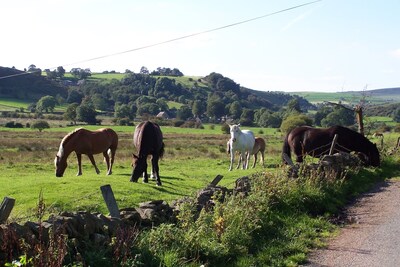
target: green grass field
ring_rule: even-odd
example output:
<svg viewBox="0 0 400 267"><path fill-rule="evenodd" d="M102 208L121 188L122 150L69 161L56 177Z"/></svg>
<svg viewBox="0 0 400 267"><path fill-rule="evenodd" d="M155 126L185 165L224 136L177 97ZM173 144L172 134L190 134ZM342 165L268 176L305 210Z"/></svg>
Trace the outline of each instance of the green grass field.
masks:
<svg viewBox="0 0 400 267"><path fill-rule="evenodd" d="M34 216L39 194L42 192L49 212L85 210L107 213L106 207L104 203L99 189L101 185L111 184L120 208L133 207L144 201L161 199L169 201L193 194L199 189L207 185L218 174L225 176L219 184L232 187L235 180L243 176L258 172L266 171L257 163L256 169L228 171L229 163L229 157L226 153L226 143L230 136L221 133L220 127L202 129L187 129L171 127L162 127L166 146L166 152L164 157L160 162L160 171L163 187L156 187L153 181L148 184L130 182L131 169L131 156L135 151L132 142L133 127L121 126L111 127L118 133L120 140L112 175L106 176L106 167L100 154L94 157L102 174L96 174L87 157L83 155L83 176L76 177L77 163L75 155L71 154L67 161L69 165L63 178L56 178L54 172L54 158L60 142L65 135L76 127L56 128L50 128L41 133L26 128L20 129L0 128L0 196L8 196L16 199L16 205L12 213L11 218L17 221ZM273 136L274 130L267 130L262 136L266 138L268 145L266 156L267 169L271 170L279 164L279 160L276 156L280 145L280 139ZM100 127L88 126L87 129L96 129ZM256 132L258 128L252 128Z"/></svg>
<svg viewBox="0 0 400 267"><path fill-rule="evenodd" d="M226 145L229 135L222 133L219 126L206 125L205 129L187 129L171 127L162 127L166 148L164 157L160 162L160 174L163 185L159 188L151 179L148 184L130 182L132 153L136 152L132 143L133 126L111 126L119 135L119 144L112 176L106 176L106 166L100 154L94 157L101 172L98 176L87 157L83 155L83 176L77 176L77 163L74 153L68 159L68 166L62 178L55 178L53 161L62 138L76 127L54 127L41 132L28 129L12 129L0 128L0 196L16 198L16 203L9 220L24 224L27 220L36 221L38 203L42 195L45 206L44 220L48 215L66 211L87 211L108 214L100 189L102 185L111 184L119 209L137 207L139 203L151 200L164 200L169 203L187 196L194 196L197 190L205 187L217 175L223 175L220 185L232 188L239 177L254 175L258 182L248 198L233 197L226 203L217 204L215 212L201 213L202 218L187 225L181 223L152 228L148 233L143 232L140 243L149 242L157 253L148 258L139 258L143 263L154 264L150 266L166 266L171 256L177 263L191 261L193 266L199 266L198 262L238 262L237 266L294 266L305 261L310 248L322 245L322 237L328 236L336 228L328 221L328 216L346 202L347 197L354 196L369 189L377 181L392 177L398 174L397 158L388 161L386 155L384 167L375 169L367 169L351 179L338 179L331 176L292 179L286 177L286 169L281 164L282 134L274 129L251 128L257 135L265 138L267 145L265 169L258 162L255 169L228 171L229 157L226 153ZM91 253L105 262L111 262L112 254L104 259L104 251L94 248L81 250L88 263ZM395 146L399 133L385 133L384 141L385 149ZM214 233L218 222L225 222L221 239ZM137 244L133 249L149 253L145 246ZM194 258L190 256L200 252L208 258ZM373 142L379 143L382 139L374 137ZM96 129L100 126L87 126L88 129ZM220 253L213 254L221 248L225 248ZM324 215L313 212L325 211Z"/></svg>
<svg viewBox="0 0 400 267"><path fill-rule="evenodd" d="M156 187L153 181L148 184L129 182L131 171L131 155L136 152L132 143L133 126L111 126L119 135L119 147L117 152L115 165L111 176L106 176L106 167L100 154L95 156L96 161L101 171L100 175L96 174L87 157L83 155L83 176L76 177L77 163L75 155L71 154L67 161L69 165L63 178L55 178L53 161L61 140L69 132L76 127L50 128L41 133L30 129L18 129L0 128L0 196L14 197L18 201L11 217L16 220L34 215L39 193L43 193L49 212L84 210L106 212L106 207L102 200L99 187L105 184L111 184L120 208L136 206L141 202L150 200L161 199L169 201L193 194L197 190L208 184L218 174L225 176L219 184L232 187L235 180L241 177L254 173L268 171L273 172L279 170L282 141L282 135L274 129L248 128L255 132L256 136L263 136L267 143L266 160L266 169L262 168L258 162L255 169L228 171L229 163L229 157L226 153L226 145L229 135L223 134L219 126L212 127L208 126L203 129L193 129L170 127L162 127L166 146L165 158L160 161L161 178L163 183L163 187ZM398 134L385 134L385 143L394 144L397 140ZM381 139L373 137L372 141L380 144ZM87 129L96 129L100 126L86 126Z"/></svg>
<svg viewBox="0 0 400 267"><path fill-rule="evenodd" d="M1 99L0 100L0 111L14 111L18 109L26 109L31 102L18 99L7 98L3 98Z"/></svg>

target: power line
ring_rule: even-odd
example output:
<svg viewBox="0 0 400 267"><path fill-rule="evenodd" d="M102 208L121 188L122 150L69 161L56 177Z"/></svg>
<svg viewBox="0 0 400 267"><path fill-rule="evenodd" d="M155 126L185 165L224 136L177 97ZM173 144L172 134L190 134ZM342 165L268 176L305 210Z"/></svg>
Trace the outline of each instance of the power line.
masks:
<svg viewBox="0 0 400 267"><path fill-rule="evenodd" d="M69 66L97 60L110 57L145 49L165 44L181 40L208 33L236 26L254 21L289 11L295 9L320 2L323 0L316 0L284 9L267 14L249 19L230 24L211 29L191 34L190 34L175 38L148 45L127 50L106 55L96 57L76 62L63 65L61 66ZM0 79L3 79L18 76L24 75L32 73L31 71L22 73L11 75L0 77ZM50 69L54 69L57 67L52 67Z"/></svg>

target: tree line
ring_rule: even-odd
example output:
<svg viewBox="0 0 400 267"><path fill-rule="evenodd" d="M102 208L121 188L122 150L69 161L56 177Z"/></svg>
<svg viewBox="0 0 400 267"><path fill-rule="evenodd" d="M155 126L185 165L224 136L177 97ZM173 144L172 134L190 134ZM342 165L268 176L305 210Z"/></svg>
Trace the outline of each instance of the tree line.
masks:
<svg viewBox="0 0 400 267"><path fill-rule="evenodd" d="M92 124L99 123L96 117L100 112L114 117L115 124L130 124L138 117L153 117L161 112L165 112L169 118L183 121L199 119L204 122L210 122L217 123L227 121L237 122L243 125L279 128L285 128L285 124L301 124L323 126L329 126L338 124L346 126L354 124L355 120L351 111L328 105L320 105L317 111L310 115L309 110L314 110L318 108L301 97L278 92L264 92L252 90L241 86L229 78L214 72L198 80L189 79L190 85L184 85L173 78L184 76L177 68L159 68L155 71L149 71L146 67L142 67L139 74L126 70L124 79L102 80L88 79L91 75L90 69L74 68L70 70L71 77L85 81L79 84L64 86L64 92L54 91L50 94L45 94L28 108L30 112L43 113L53 113L56 105L67 105L66 110L63 115L64 119L74 122L80 121ZM61 66L52 71L45 70L47 80L60 86L61 82L70 79L65 77L65 70ZM41 78L35 65L31 65L28 69L36 78ZM179 103L179 107L169 106L171 101ZM0 82L0 94L4 93L4 87Z"/></svg>

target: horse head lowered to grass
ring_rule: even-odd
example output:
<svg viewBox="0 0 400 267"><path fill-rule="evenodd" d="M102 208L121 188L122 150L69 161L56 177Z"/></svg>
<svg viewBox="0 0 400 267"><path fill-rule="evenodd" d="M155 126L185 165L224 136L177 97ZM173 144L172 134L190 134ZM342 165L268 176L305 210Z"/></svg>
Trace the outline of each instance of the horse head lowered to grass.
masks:
<svg viewBox="0 0 400 267"><path fill-rule="evenodd" d="M118 144L118 136L115 131L109 128L104 128L94 131L87 130L82 128L78 128L64 137L61 142L54 162L56 169L55 173L57 177L62 177L67 167L67 157L73 152L75 152L78 160L78 171L77 176L82 175L81 156L82 154L86 154L89 158L98 175L100 172L96 165L93 155L96 154L103 153L103 155L107 165L107 175L112 174L112 168Z"/></svg>
<svg viewBox="0 0 400 267"><path fill-rule="evenodd" d="M152 175L154 175L158 186L162 185L159 174L159 167L158 163L159 159L163 157L164 152L164 148L163 137L161 130L158 124L148 121L146 121L139 124L135 129L133 141L138 153L138 155L133 154L133 158L132 163L133 170L132 175L130 181L137 182L140 176L143 174L143 182L148 183L147 164L147 159L148 155L152 155Z"/></svg>
<svg viewBox="0 0 400 267"><path fill-rule="evenodd" d="M290 159L291 150L296 156L296 162L302 162L304 157L307 155L314 157L320 157L329 154L330 146L335 134L337 134L337 144L335 147L335 151L344 152L357 152L363 154L360 158L365 164L376 167L380 166L380 155L376 145L369 141L366 137L359 133L348 128L340 126L335 126L328 128L314 128L307 126L301 126L295 128L286 135L282 151L282 157L285 153Z"/></svg>
<svg viewBox="0 0 400 267"><path fill-rule="evenodd" d="M243 163L243 169L248 169L249 162L250 156L253 150L255 139L253 132L249 130L240 130L240 124L235 125L229 125L231 137L229 141L230 153L231 158L229 170L231 172L233 164L236 151L237 151L241 154L239 156Z"/></svg>

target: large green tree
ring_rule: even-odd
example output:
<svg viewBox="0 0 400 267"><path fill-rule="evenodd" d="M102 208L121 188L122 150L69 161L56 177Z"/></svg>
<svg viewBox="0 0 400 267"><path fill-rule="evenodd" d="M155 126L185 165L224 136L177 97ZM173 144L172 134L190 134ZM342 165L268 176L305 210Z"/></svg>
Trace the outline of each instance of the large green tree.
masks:
<svg viewBox="0 0 400 267"><path fill-rule="evenodd" d="M220 100L211 100L207 102L207 110L206 112L209 117L214 119L214 120L219 118L225 115L225 107L224 103Z"/></svg>
<svg viewBox="0 0 400 267"><path fill-rule="evenodd" d="M352 110L346 108L340 107L336 107L333 112L329 113L325 118L321 120L321 125L324 127L328 127L336 125L347 126L353 125L355 122L355 112Z"/></svg>
<svg viewBox="0 0 400 267"><path fill-rule="evenodd" d="M230 105L229 110L229 114L231 115L233 119L237 119L240 118L241 115L243 110L242 111L242 107L239 101L235 101L231 104Z"/></svg>
<svg viewBox="0 0 400 267"><path fill-rule="evenodd" d="M73 89L68 92L67 103L76 103L80 104L81 103L84 96L84 94L80 91L77 89Z"/></svg>
<svg viewBox="0 0 400 267"><path fill-rule="evenodd" d="M183 105L178 109L177 114L177 118L181 120L186 120L190 118L191 116L192 118L192 111L189 106L185 105Z"/></svg>
<svg viewBox="0 0 400 267"><path fill-rule="evenodd" d="M97 122L96 117L97 113L92 103L82 103L81 105L77 107L76 111L77 115L77 120L80 121L85 122L89 124L96 124Z"/></svg>
<svg viewBox="0 0 400 267"><path fill-rule="evenodd" d="M254 111L252 109L244 108L240 117L240 124L247 126L252 126L254 119Z"/></svg>
<svg viewBox="0 0 400 267"><path fill-rule="evenodd" d="M394 111L392 116L394 121L399 123L400 121L400 107L398 108Z"/></svg>
<svg viewBox="0 0 400 267"><path fill-rule="evenodd" d="M160 107L155 103L148 103L140 105L138 109L137 110L137 114L138 116L142 116L147 114L152 115L157 115L160 111Z"/></svg>
<svg viewBox="0 0 400 267"><path fill-rule="evenodd" d="M312 120L307 116L303 114L298 114L296 115L292 115L288 116L285 120L283 120L280 128L282 133L286 134L290 132L293 129L298 126L312 126Z"/></svg>
<svg viewBox="0 0 400 267"><path fill-rule="evenodd" d="M40 133L43 129L47 129L51 127L50 126L48 122L43 120L38 120L40 121L36 121L31 124L31 128L34 129L38 129Z"/></svg>
<svg viewBox="0 0 400 267"><path fill-rule="evenodd" d="M41 112L53 112L55 107L57 103L56 99L52 96L46 95L48 96L43 96L43 97L39 99L36 105L36 111Z"/></svg>
<svg viewBox="0 0 400 267"><path fill-rule="evenodd" d="M76 78L79 79L85 79L91 76L91 72L90 69L86 68L87 69L76 68L72 68L70 71L71 75Z"/></svg>
<svg viewBox="0 0 400 267"><path fill-rule="evenodd" d="M63 78L65 74L66 71L65 70L63 67L64 66L61 66L57 67L57 75L59 78Z"/></svg>
<svg viewBox="0 0 400 267"><path fill-rule="evenodd" d="M192 108L192 115L200 117L206 110L206 103L205 105L204 101L199 100L195 100L193 103Z"/></svg>
<svg viewBox="0 0 400 267"><path fill-rule="evenodd" d="M36 65L32 64L30 66L29 64L28 71L29 72L37 76L41 76L42 69L41 71L41 69L36 67Z"/></svg>
<svg viewBox="0 0 400 267"><path fill-rule="evenodd" d="M333 112L333 108L329 106L323 105L325 106L320 107L316 113L315 113L314 117L314 121L315 125L320 126L321 126L321 121L328 116L328 114L332 113Z"/></svg>
<svg viewBox="0 0 400 267"><path fill-rule="evenodd" d="M130 106L126 104L122 104L120 105L116 105L115 108L115 117L119 119L126 118L130 119L134 119L134 115L135 115L132 111L131 107L128 107Z"/></svg>
<svg viewBox="0 0 400 267"><path fill-rule="evenodd" d="M80 105L77 103L73 103L68 105L66 111L63 115L64 119L72 121L75 125L76 124L77 116L77 107Z"/></svg>

